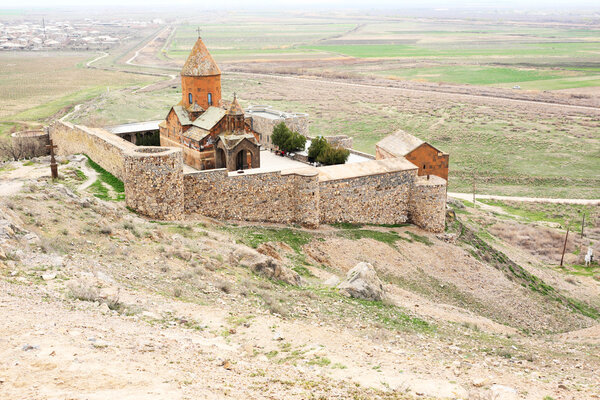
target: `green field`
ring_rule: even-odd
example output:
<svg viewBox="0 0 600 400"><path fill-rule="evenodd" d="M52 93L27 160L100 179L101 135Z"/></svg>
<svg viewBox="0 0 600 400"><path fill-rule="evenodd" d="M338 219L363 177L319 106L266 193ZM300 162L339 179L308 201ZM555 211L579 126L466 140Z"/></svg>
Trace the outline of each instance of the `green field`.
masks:
<svg viewBox="0 0 600 400"><path fill-rule="evenodd" d="M407 19L391 22L383 18L366 19L333 17L323 19L278 17L266 14L251 20L242 16L231 16L232 22L220 24L202 24L202 36L218 63L305 60L304 72L319 74L323 67L310 65L313 61L349 58L362 60L381 59L384 63L397 62L398 67L382 68L364 67L362 63L333 65L327 69L333 74L371 75L395 79L506 87L518 85L524 89L551 90L600 86L600 30L568 27L531 27L479 21L471 23L464 21L437 24L431 21ZM195 24L180 25L166 47L166 57L176 60L184 60L197 36ZM424 68L403 65L414 61L429 63Z"/></svg>
<svg viewBox="0 0 600 400"><path fill-rule="evenodd" d="M410 80L478 85L488 85L510 87L517 84L527 89L541 89L548 90L575 87L600 86L600 72L593 70L568 70L523 68L491 67L468 65L447 65L447 66L412 68L408 68L378 71L377 74L388 78Z"/></svg>
<svg viewBox="0 0 600 400"><path fill-rule="evenodd" d="M88 59L96 57L96 54L58 53L20 53L5 53L0 56L0 63L4 66L0 70L0 97L2 104L0 111L0 134L10 128L16 123L25 125L43 122L60 111L68 109L75 104L94 98L100 94L127 87L144 85L159 78L116 72L87 69L81 65Z"/></svg>

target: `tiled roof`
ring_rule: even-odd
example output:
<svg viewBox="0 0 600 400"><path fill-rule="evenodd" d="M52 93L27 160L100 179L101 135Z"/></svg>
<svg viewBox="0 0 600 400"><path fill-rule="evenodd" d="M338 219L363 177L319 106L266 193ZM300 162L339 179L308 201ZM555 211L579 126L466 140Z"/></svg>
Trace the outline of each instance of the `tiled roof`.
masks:
<svg viewBox="0 0 600 400"><path fill-rule="evenodd" d="M223 143L224 147L228 150L235 148L237 145L245 139L247 139L253 143L253 144L257 144L255 139L252 134L220 134L219 137Z"/></svg>
<svg viewBox="0 0 600 400"><path fill-rule="evenodd" d="M201 115L194 121L193 120L193 125L206 130L209 131L225 116L226 111L222 108L216 107L211 106Z"/></svg>
<svg viewBox="0 0 600 400"><path fill-rule="evenodd" d="M184 137L192 139L199 142L203 140L206 136L210 134L209 132L201 128L195 127L197 126L193 126L190 128L185 132L183 134Z"/></svg>
<svg viewBox="0 0 600 400"><path fill-rule="evenodd" d="M181 72L181 76L205 76L220 75L221 71L208 51L201 38L198 38L192 50L185 63Z"/></svg>
<svg viewBox="0 0 600 400"><path fill-rule="evenodd" d="M204 112L205 110L195 102L192 105L187 108L188 111L193 112Z"/></svg>
<svg viewBox="0 0 600 400"><path fill-rule="evenodd" d="M400 130L395 133L386 137L375 145L397 156L405 156L424 143L424 141L416 137L401 130Z"/></svg>
<svg viewBox="0 0 600 400"><path fill-rule="evenodd" d="M173 107L173 109L179 120L182 126L189 125L193 124L192 123L187 112L182 106L178 105L177 105Z"/></svg>

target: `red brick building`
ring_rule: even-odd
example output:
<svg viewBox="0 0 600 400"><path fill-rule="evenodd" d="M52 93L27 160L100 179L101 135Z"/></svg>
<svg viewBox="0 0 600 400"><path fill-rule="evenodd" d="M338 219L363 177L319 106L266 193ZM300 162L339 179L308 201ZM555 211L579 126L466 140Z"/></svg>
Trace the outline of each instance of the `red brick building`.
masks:
<svg viewBox="0 0 600 400"><path fill-rule="evenodd" d="M232 102L224 102L221 98L221 71L199 36L181 72L182 100L170 110L165 120L160 125L160 146L183 147L184 163L199 170L218 168L226 168L231 171L235 170L260 167L260 154L257 133L252 131L250 118L245 117L244 112L235 95Z"/></svg>
<svg viewBox="0 0 600 400"><path fill-rule="evenodd" d="M442 178L448 181L449 154L440 150L418 138L403 131L399 131L384 138L376 144L376 159L404 157L418 167L418 175L422 176L427 175L434 175Z"/></svg>

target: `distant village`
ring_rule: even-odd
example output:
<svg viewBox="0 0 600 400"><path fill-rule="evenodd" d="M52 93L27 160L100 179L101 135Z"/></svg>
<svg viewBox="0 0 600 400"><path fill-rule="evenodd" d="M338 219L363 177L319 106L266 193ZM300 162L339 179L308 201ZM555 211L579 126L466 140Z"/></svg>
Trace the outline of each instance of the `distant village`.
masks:
<svg viewBox="0 0 600 400"><path fill-rule="evenodd" d="M46 21L42 19L38 21L30 21L0 22L0 51L24 50L29 51L54 50L106 50L119 44L124 39L131 34L131 28L142 28L152 25L165 24L161 18L150 21L121 20L115 21L102 21L94 20L87 18L76 22L62 21Z"/></svg>

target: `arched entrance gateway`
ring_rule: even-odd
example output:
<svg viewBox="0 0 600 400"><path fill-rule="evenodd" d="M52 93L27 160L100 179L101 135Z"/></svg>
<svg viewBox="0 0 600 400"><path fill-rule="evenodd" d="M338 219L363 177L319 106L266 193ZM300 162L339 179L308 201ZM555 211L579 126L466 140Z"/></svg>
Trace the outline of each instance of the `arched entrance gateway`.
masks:
<svg viewBox="0 0 600 400"><path fill-rule="evenodd" d="M246 163L245 150L241 150L237 153L236 160L236 170L240 170L247 169L248 167Z"/></svg>
<svg viewBox="0 0 600 400"><path fill-rule="evenodd" d="M242 170L260 167L260 150L256 141L252 135L233 135L220 135L216 147L215 152L216 168L226 168L230 171Z"/></svg>

